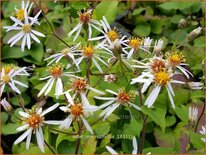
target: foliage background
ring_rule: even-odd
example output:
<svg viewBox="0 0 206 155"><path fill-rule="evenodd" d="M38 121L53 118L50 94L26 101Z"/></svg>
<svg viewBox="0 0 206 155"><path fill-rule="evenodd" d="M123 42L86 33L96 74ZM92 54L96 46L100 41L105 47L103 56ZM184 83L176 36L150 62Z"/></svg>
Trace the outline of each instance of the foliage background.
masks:
<svg viewBox="0 0 206 155"><path fill-rule="evenodd" d="M76 25L77 11L90 7L95 8L93 18L100 20L104 15L112 25L117 27L122 33L128 36L150 37L154 39L164 39L164 51L170 50L173 44L179 44L184 41L187 34L192 30L200 26L205 27L204 22L205 5L203 1L187 2L172 1L170 2L148 2L144 1L140 2L119 2L115 1L89 2L74 1L68 2L47 2L41 1L40 5L53 27L57 35L70 45L73 44L72 39L66 36L72 29ZM153 110L143 107L143 112L148 115L144 153L150 152L155 153L180 153L185 151L188 153L203 153L204 143L200 140L201 136L198 132L204 121L204 92L200 90L193 91L175 86L175 101L176 109L174 110L169 106L169 102L166 91L162 91L156 102ZM64 44L54 37L48 25L44 19L40 17L41 26L35 28L39 31L47 35L47 37L41 39L42 44L33 43L31 49L21 53L20 47L16 46L10 48L6 41L13 35L13 32L6 33L2 28L1 39L1 55L2 63L13 63L22 66L30 66L35 63L36 68L29 79L23 77L22 81L29 85L29 89L24 89L22 96L25 102L25 106L29 108L36 104L41 104L42 100L35 97L44 84L39 81L39 77L44 77L46 62L42 60L52 54L46 50L51 49L57 52L64 48ZM92 126L94 132L97 137L90 137L88 132L84 132L81 144L80 152L85 153L96 153L100 154L106 151L105 146L110 145L118 152L131 153L132 147L131 137L136 136L139 144L141 141L140 135L142 128L142 122L140 113L136 111L132 111L133 119L131 119L128 109L120 108L105 121L100 121ZM14 141L21 133L17 133L16 128L20 125L14 116L10 116L5 112L1 112L2 134L1 144L5 153L37 154L41 153L35 143L31 145L30 149L26 151L24 142L16 146L12 145ZM190 68L195 77L189 81L201 81L203 77L203 64L205 41L204 33L194 40L184 46L181 50L185 55ZM55 126L51 129L45 128L44 132L46 141L59 153L74 153L75 137L53 131L56 127ZM126 75L118 77L117 83L108 84L102 80L99 84L97 88L101 90L108 88L116 89L123 86L127 89L137 89L129 84L130 80L133 76L128 72ZM14 8L21 3L12 1L14 2L2 2L1 14L2 18L0 27L12 24L9 17L15 14ZM185 130L188 123L188 109L189 105L193 105L197 106L199 111L196 132L189 132L189 130ZM11 97L11 103L15 109L14 115L18 115L19 106L17 97ZM48 118L63 119L64 117L60 109L48 116ZM52 93L50 93L45 106L49 106L57 102ZM178 28L178 22L183 18L186 22L185 28ZM89 93L90 102L97 105L102 104L92 99L95 94ZM95 84L98 78L92 76L91 85ZM93 117L88 120L91 124L97 120L97 117ZM112 68L116 73L120 72L117 65ZM85 42L84 38L79 37L77 42ZM32 14L37 13L38 9L34 7ZM85 76L85 71L82 71L81 76ZM148 55L141 54L142 59ZM188 80L183 77L177 77L183 80ZM47 148L45 153L51 153ZM80 67L86 68L84 64ZM94 116L98 116L98 111ZM147 95L143 96L144 100ZM60 103L64 101L60 99ZM136 98L137 103L139 98ZM190 139L187 138L190 134Z"/></svg>

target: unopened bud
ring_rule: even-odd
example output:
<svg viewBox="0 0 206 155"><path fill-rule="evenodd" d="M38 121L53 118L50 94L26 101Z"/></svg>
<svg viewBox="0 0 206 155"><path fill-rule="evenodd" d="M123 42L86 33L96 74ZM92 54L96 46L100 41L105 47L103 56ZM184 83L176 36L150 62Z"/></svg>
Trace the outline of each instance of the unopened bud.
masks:
<svg viewBox="0 0 206 155"><path fill-rule="evenodd" d="M1 100L0 103L2 105L6 112L10 112L12 110L12 106L7 102L6 98L5 98Z"/></svg>
<svg viewBox="0 0 206 155"><path fill-rule="evenodd" d="M178 28L181 29L185 28L187 24L187 21L184 19L180 19L178 23Z"/></svg>
<svg viewBox="0 0 206 155"><path fill-rule="evenodd" d="M202 31L202 27L199 27L195 29L188 34L186 38L189 42L190 41L196 38L201 32Z"/></svg>
<svg viewBox="0 0 206 155"><path fill-rule="evenodd" d="M104 78L105 82L112 83L116 81L117 80L116 75L112 74L108 74L110 75L105 75Z"/></svg>
<svg viewBox="0 0 206 155"><path fill-rule="evenodd" d="M199 82L187 82L187 86L188 85L190 89L196 90L204 88L202 87L203 85L203 83Z"/></svg>

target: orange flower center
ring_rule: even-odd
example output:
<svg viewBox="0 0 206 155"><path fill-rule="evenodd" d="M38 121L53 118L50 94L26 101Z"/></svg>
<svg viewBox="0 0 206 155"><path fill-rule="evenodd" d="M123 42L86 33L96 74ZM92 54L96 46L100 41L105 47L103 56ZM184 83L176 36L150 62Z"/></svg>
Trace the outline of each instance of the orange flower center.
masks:
<svg viewBox="0 0 206 155"><path fill-rule="evenodd" d="M34 128L38 128L41 124L43 120L43 118L38 114L34 114L32 115L28 118L27 123L28 123L30 127Z"/></svg>
<svg viewBox="0 0 206 155"><path fill-rule="evenodd" d="M79 17L81 22L84 24L86 24L90 21L91 17L91 13L89 12L85 12L83 13L79 13Z"/></svg>
<svg viewBox="0 0 206 155"><path fill-rule="evenodd" d="M94 48L90 46L85 47L83 49L83 53L85 57L90 58L92 57L94 52Z"/></svg>
<svg viewBox="0 0 206 155"><path fill-rule="evenodd" d="M16 16L18 20L19 19L21 22L24 18L24 9L20 9L16 12Z"/></svg>
<svg viewBox="0 0 206 155"><path fill-rule="evenodd" d="M85 91L86 87L86 80L84 79L77 79L75 80L74 80L72 84L72 88L75 92L79 93L83 91Z"/></svg>
<svg viewBox="0 0 206 155"><path fill-rule="evenodd" d="M62 72L62 68L58 66L55 66L50 69L50 74L55 78L57 78L61 76Z"/></svg>
<svg viewBox="0 0 206 155"><path fill-rule="evenodd" d="M159 71L161 72L156 73L155 78L156 83L163 86L168 84L168 83L170 80L169 74L168 73L164 71Z"/></svg>
<svg viewBox="0 0 206 155"><path fill-rule="evenodd" d="M71 108L71 114L75 116L79 116L83 114L83 108L81 104L74 104Z"/></svg>
<svg viewBox="0 0 206 155"><path fill-rule="evenodd" d="M162 71L165 67L165 65L164 61L156 59L152 62L151 67L152 71L155 73Z"/></svg>

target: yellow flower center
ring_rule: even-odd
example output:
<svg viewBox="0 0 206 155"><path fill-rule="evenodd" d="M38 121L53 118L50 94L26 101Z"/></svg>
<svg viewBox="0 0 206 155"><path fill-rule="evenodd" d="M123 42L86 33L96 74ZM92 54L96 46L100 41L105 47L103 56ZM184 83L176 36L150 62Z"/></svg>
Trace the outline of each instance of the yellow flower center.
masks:
<svg viewBox="0 0 206 155"><path fill-rule="evenodd" d="M165 68L165 64L164 61L156 59L152 62L151 66L152 72L156 73L161 71Z"/></svg>
<svg viewBox="0 0 206 155"><path fill-rule="evenodd" d="M19 19L21 22L24 18L24 9L20 9L16 12L16 16L18 20Z"/></svg>
<svg viewBox="0 0 206 155"><path fill-rule="evenodd" d="M72 83L71 88L72 86L72 89L77 93L81 93L79 92L85 91L86 87L86 80L84 79L75 79Z"/></svg>
<svg viewBox="0 0 206 155"><path fill-rule="evenodd" d="M83 49L83 53L85 57L90 58L92 57L94 52L94 48L90 46L85 47Z"/></svg>
<svg viewBox="0 0 206 155"><path fill-rule="evenodd" d="M168 73L164 71L159 71L161 72L156 73L155 78L155 82L160 85L162 86L167 85L170 80L169 74Z"/></svg>
<svg viewBox="0 0 206 155"><path fill-rule="evenodd" d="M8 74L14 67L10 65L8 65L4 67L4 70L5 74Z"/></svg>
<svg viewBox="0 0 206 155"><path fill-rule="evenodd" d="M4 75L2 78L2 80L5 84L6 83L10 82L10 77L8 75Z"/></svg>
<svg viewBox="0 0 206 155"><path fill-rule="evenodd" d="M38 128L41 124L43 120L43 118L38 114L33 114L28 118L27 122L29 125L29 127L36 128Z"/></svg>
<svg viewBox="0 0 206 155"><path fill-rule="evenodd" d="M115 29L113 30L109 30L111 31L107 32L107 35L111 41L114 41L118 38L118 34Z"/></svg>
<svg viewBox="0 0 206 155"><path fill-rule="evenodd" d="M31 30L31 25L29 24L24 24L22 27L23 32L25 33L29 33Z"/></svg>
<svg viewBox="0 0 206 155"><path fill-rule="evenodd" d="M142 40L138 38L134 38L134 39L129 40L129 44L133 49L137 50L141 44L142 42Z"/></svg>
<svg viewBox="0 0 206 155"><path fill-rule="evenodd" d="M83 114L83 108L81 104L74 104L73 106L72 104L71 110L71 114L75 116L79 116Z"/></svg>
<svg viewBox="0 0 206 155"><path fill-rule="evenodd" d="M50 75L51 75L55 78L56 78L60 77L63 71L64 65L62 64L55 64L49 68Z"/></svg>
<svg viewBox="0 0 206 155"><path fill-rule="evenodd" d="M84 24L88 24L89 20L90 22L91 17L91 13L89 12L85 12L83 13L79 13L79 17L80 21Z"/></svg>
<svg viewBox="0 0 206 155"><path fill-rule="evenodd" d="M185 58L185 56L181 53L175 52L171 52L173 53L166 53L166 56L169 61L170 65L174 67L175 66L179 65L181 63L186 61Z"/></svg>

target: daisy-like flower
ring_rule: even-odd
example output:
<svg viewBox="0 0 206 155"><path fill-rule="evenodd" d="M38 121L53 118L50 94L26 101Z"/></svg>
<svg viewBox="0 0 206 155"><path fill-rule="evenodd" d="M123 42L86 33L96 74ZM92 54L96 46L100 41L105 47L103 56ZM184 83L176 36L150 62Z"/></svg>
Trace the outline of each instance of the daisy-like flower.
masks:
<svg viewBox="0 0 206 155"><path fill-rule="evenodd" d="M103 73L102 67L99 64L97 60L98 60L103 64L106 66L108 66L108 64L101 58L106 56L99 55L103 52L102 51L98 51L98 49L99 48L95 47L89 45L84 47L83 47L79 55L80 55L80 58L77 59L77 65L78 65L83 61L81 60L86 59L88 61L92 61L93 63L99 71L99 72Z"/></svg>
<svg viewBox="0 0 206 155"><path fill-rule="evenodd" d="M201 129L200 134L204 135L204 136L205 137L200 139L204 142L206 142L205 136L206 133L205 126L202 126L202 131Z"/></svg>
<svg viewBox="0 0 206 155"><path fill-rule="evenodd" d="M12 107L6 99L7 98L5 98L1 100L0 103L2 105L6 112L10 112L12 109Z"/></svg>
<svg viewBox="0 0 206 155"><path fill-rule="evenodd" d="M54 83L56 82L55 90L55 94L54 94L58 100L58 98L61 94L62 96L63 90L63 83L61 78L62 76L66 76L68 77L75 76L72 74L76 72L65 72L64 69L64 65L60 63L56 63L56 64L51 65L53 66L48 67L48 70L50 75L43 78L40 78L40 80L47 80L46 84L43 87L37 96L39 97L44 93L45 97L50 92L52 88Z"/></svg>
<svg viewBox="0 0 206 155"><path fill-rule="evenodd" d="M203 87L203 83L199 82L187 82L186 84L188 85L190 89L197 90L204 88Z"/></svg>
<svg viewBox="0 0 206 155"><path fill-rule="evenodd" d="M119 89L119 92L115 92L111 90L107 89L105 90L109 93L115 96L116 97L103 97L95 96L96 99L104 100L108 101L100 106L98 107L101 109L106 107L108 108L104 109L100 115L100 117L104 116L104 120L116 109L120 106L122 105L126 106L128 105L133 107L138 110L140 110L142 109L138 106L134 104L132 100L136 99L135 98L135 93L132 91L126 92L124 88L120 88L122 89Z"/></svg>
<svg viewBox="0 0 206 155"><path fill-rule="evenodd" d="M26 149L29 149L32 133L36 134L37 143L41 151L44 152L44 138L42 130L42 126L46 124L60 125L59 124L61 123L58 121L46 121L44 117L46 114L52 111L58 107L59 105L58 103L50 107L44 111L42 111L42 108L37 109L32 109L27 112L19 111L19 113L22 117L22 120L24 125L21 126L16 129L18 131L22 131L27 130L14 142L14 146L15 145L21 142L26 138Z"/></svg>
<svg viewBox="0 0 206 155"><path fill-rule="evenodd" d="M88 38L91 38L92 34L92 28L97 29L95 30L102 31L97 27L102 25L99 22L99 21L92 19L92 12L93 10L91 9L89 10L83 10L82 12L78 12L79 17L79 21L77 25L74 28L68 35L69 38L73 33L77 32L76 33L73 39L73 41L75 41L79 35L83 27L84 26L88 26Z"/></svg>
<svg viewBox="0 0 206 155"><path fill-rule="evenodd" d="M73 97L71 98L75 98L78 94L81 98L82 103L86 106L90 106L90 104L86 96L86 95L88 91L89 90L90 90L98 94L103 95L104 95L104 93L94 88L87 84L87 80L85 78L79 77L71 77L71 81L69 87L69 89L65 92L64 93L65 95L70 96L69 92L70 93L71 92L73 93Z"/></svg>
<svg viewBox="0 0 206 155"><path fill-rule="evenodd" d="M93 134L93 131L91 127L87 121L86 122L85 116L87 116L91 113L97 110L98 110L97 106L87 105L85 105L81 103L75 102L69 94L66 95L66 96L70 104L69 104L66 106L61 106L60 109L66 113L70 113L68 117L63 121L59 127L59 128L63 129L62 128L68 129L70 127L72 122L76 120L78 121L82 120L84 125L85 125L86 129L92 134Z"/></svg>
<svg viewBox="0 0 206 155"><path fill-rule="evenodd" d="M137 154L138 148L138 146L137 141L135 137L133 137L133 148L132 155L135 154ZM114 149L109 146L106 146L106 149L112 154L117 155L118 154Z"/></svg>
<svg viewBox="0 0 206 155"><path fill-rule="evenodd" d="M147 52L150 53L146 48L145 49L143 45L142 47L142 45L144 41L144 40L137 37L136 38L132 38L128 40L124 40L123 43L123 45L127 46L123 48L123 50L127 55L127 59L130 59L133 54L134 53L135 53L139 50L137 49L142 49L142 50ZM130 49L128 53L126 50L126 49ZM147 45L148 47L148 44Z"/></svg>
<svg viewBox="0 0 206 155"><path fill-rule="evenodd" d="M189 65L185 63L186 60L183 54L179 52L175 51L176 52L167 52L165 55L167 59L166 58L167 67L178 68L189 80L189 75L191 75L193 77L192 73L191 73L186 69L183 67L181 66Z"/></svg>
<svg viewBox="0 0 206 155"><path fill-rule="evenodd" d="M132 79L131 83L129 84L133 84L138 82L140 83L144 83L142 90L143 93L151 84L151 83L155 83L154 89L152 91L148 97L145 102L145 106L146 105L150 108L154 103L158 96L162 87L166 87L168 94L169 98L173 108L175 109L175 105L174 103L173 96L175 96L173 89L171 85L173 83L181 84L185 84L184 82L172 79L174 74L170 72L172 71L166 71L168 70L164 69L160 71L153 74L152 74L149 72L143 72L139 77Z"/></svg>
<svg viewBox="0 0 206 155"><path fill-rule="evenodd" d="M76 61L74 57L75 53L81 51L77 49L81 43L79 43L75 46L69 47L64 49L58 53L52 55L45 59L44 58L45 62L47 60L52 60L46 65L49 65L54 62L56 63L58 62L64 57L69 58L67 59L72 60L73 64L75 64L77 67L76 62ZM72 65L70 64L68 64L67 67L68 68Z"/></svg>
<svg viewBox="0 0 206 155"><path fill-rule="evenodd" d="M24 23L18 19L14 17L11 16L10 18L16 23L17 23L17 25L15 24L12 26L7 26L3 28L17 31L20 31L8 40L8 45L9 43L11 48L14 44L15 44L21 39L22 39L21 48L22 51L24 51L25 47L26 44L29 50L31 47L31 38L38 43L40 43L39 39L35 36L45 37L45 35L37 31L32 28L33 24L39 19L37 19L41 12L41 10L36 14L34 18L30 19L32 20L30 22L26 11L25 9L24 12Z"/></svg>
<svg viewBox="0 0 206 155"><path fill-rule="evenodd" d="M112 83L116 81L117 79L116 75L112 74L108 74L110 75L105 75L104 77L104 81L110 83Z"/></svg>
<svg viewBox="0 0 206 155"><path fill-rule="evenodd" d="M148 38L145 38L143 44L144 50L145 48L148 52L151 46L152 40L152 38L151 40L149 36Z"/></svg>
<svg viewBox="0 0 206 155"><path fill-rule="evenodd" d="M197 120L198 114L198 108L194 107L189 107L189 123L193 126L194 126Z"/></svg>
<svg viewBox="0 0 206 155"><path fill-rule="evenodd" d="M6 66L1 69L0 78L0 87L1 85L0 92L0 96L1 96L3 92L6 85L10 87L11 87L11 89L15 92L19 94L21 94L20 90L15 86L18 85L19 85L19 86L28 88L28 86L21 82L14 79L18 76L20 76L20 73L23 71L25 71L24 68L22 70L20 67L19 71L17 68L13 68L16 66L10 65L4 65ZM26 76L28 76L27 74Z"/></svg>

